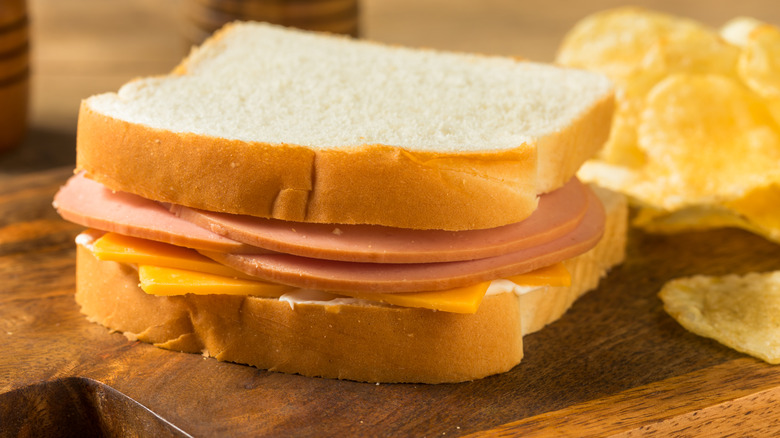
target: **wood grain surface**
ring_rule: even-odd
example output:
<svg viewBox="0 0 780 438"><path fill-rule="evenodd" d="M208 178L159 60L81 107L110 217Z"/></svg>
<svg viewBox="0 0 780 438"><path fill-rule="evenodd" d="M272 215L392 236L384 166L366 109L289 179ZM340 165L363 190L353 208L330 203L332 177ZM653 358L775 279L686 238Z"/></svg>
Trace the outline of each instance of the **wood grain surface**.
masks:
<svg viewBox="0 0 780 438"><path fill-rule="evenodd" d="M778 435L780 370L685 331L663 311L657 293L664 281L684 275L740 273L780 269L780 247L738 229L665 236L631 231L627 262L612 272L597 290L586 295L559 321L525 339L526 358L511 372L473 382L451 385L376 385L278 374L183 353L175 353L134 342L85 320L74 301L74 237L81 229L57 218L50 201L58 186L70 175L75 155L75 123L79 100L91 94L113 90L134 76L165 72L175 65L187 49L177 24L180 2L148 0L101 1L97 0L29 0L32 47L32 108L27 139L16 150L0 155L0 380L0 436L354 436L627 436ZM520 54L533 59L550 60L565 30L587 13L622 3L615 1L570 2L566 1L368 0L361 2L361 35L378 41L499 54ZM648 0L635 3L697 18L715 27L735 15L751 15L780 24L780 9L770 0L731 2Z"/></svg>

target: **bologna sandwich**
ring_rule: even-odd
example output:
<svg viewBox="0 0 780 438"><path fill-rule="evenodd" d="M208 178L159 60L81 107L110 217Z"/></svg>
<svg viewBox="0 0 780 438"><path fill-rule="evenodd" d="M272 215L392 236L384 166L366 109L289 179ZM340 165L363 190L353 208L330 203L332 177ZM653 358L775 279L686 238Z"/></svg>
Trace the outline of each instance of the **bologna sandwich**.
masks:
<svg viewBox="0 0 780 438"><path fill-rule="evenodd" d="M458 382L507 371L523 359L523 337L560 317L579 295L596 286L603 273L623 259L626 206L621 196L584 185L574 176L581 164L599 150L609 133L614 93L610 82L598 74L506 58L409 49L255 23L234 23L193 51L170 75L133 80L117 92L93 96L82 102L79 118L76 173L55 196L55 207L64 218L89 228L77 238L77 301L89 319L132 338L168 349L194 353L280 372L375 382Z"/></svg>

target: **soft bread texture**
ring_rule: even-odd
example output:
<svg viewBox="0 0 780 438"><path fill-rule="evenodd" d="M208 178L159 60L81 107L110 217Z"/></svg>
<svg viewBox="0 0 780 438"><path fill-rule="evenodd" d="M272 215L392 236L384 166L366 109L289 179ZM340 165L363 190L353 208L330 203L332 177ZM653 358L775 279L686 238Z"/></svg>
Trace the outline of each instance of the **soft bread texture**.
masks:
<svg viewBox="0 0 780 438"><path fill-rule="evenodd" d="M522 331L525 334L533 333L561 317L582 294L597 287L601 278L608 269L623 262L627 237L628 209L626 197L594 185L590 185L604 205L607 214L603 238L594 248L578 257L564 262L573 279L572 287L550 287L529 292L518 297L518 307L521 313Z"/></svg>
<svg viewBox="0 0 780 438"><path fill-rule="evenodd" d="M601 147L608 135L613 107L613 85L599 74L511 59L402 48L254 23L231 24L197 49L169 76L134 80L116 92L91 97L82 103L79 116L77 168L110 188L135 193L147 198L210 210L289 220L328 223L364 223L408 228L457 230L494 227L522 220L534 210L538 194L554 190L572 177L581 164Z"/></svg>
<svg viewBox="0 0 780 438"><path fill-rule="evenodd" d="M594 249L566 263L574 279L571 287L548 287L518 296L511 292L486 296L476 314L466 315L390 306L351 304L330 305L301 303L294 306L276 299L217 295L165 297L147 295L138 286L138 275L131 266L96 259L88 249L78 246L76 301L90 320L125 334L129 339L144 341L166 349L202 354L222 360L252 365L264 369L289 373L373 382L406 382L439 383L471 380L506 371L518 364L523 356L523 337L558 319L579 296L596 286L608 269L624 260L627 208L624 196L603 190L597 190L608 214L604 238Z"/></svg>

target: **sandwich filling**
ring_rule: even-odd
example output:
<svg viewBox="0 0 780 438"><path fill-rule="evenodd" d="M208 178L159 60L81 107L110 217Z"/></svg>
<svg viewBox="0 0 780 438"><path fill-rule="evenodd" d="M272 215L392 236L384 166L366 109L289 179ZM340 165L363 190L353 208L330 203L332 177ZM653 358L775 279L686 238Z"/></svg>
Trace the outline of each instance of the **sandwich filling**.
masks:
<svg viewBox="0 0 780 438"><path fill-rule="evenodd" d="M518 293L530 288L568 285L571 279L561 263L591 249L600 240L604 227L604 210L596 196L575 178L556 191L541 196L538 209L525 221L497 228L465 231L416 230L369 225L310 224L196 210L184 206L163 204L128 193L112 191L78 173L55 196L55 207L64 218L96 230L79 239L98 259L130 264L137 267L141 289L153 295L210 294L239 294L281 299L293 304L302 297L320 297L315 301L340 303L345 299L463 313L475 313L485 293Z"/></svg>

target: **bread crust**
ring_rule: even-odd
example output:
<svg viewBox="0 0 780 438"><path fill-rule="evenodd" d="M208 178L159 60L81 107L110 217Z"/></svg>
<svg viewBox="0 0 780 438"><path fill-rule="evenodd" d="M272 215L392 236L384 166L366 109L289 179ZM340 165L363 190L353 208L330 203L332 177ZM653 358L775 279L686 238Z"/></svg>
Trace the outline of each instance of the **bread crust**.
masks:
<svg viewBox="0 0 780 438"><path fill-rule="evenodd" d="M571 178L582 163L600 148L608 134L613 103L610 96L595 104L594 108L564 130L538 141L537 145L520 145L516 148L479 153L440 153L413 151L386 145L369 145L347 148L317 149L297 145L239 141L188 133L176 133L116 119L91 110L85 100L79 114L77 169L112 189L134 193L149 199L213 211L318 223L372 224L406 228L458 230L490 228L521 221L536 209L538 194L557 189Z"/></svg>
<svg viewBox="0 0 780 438"><path fill-rule="evenodd" d="M275 299L218 295L161 297L145 294L138 286L137 272L128 265L96 259L88 249L79 245L77 256L77 301L90 320L123 333L131 339L150 343L162 348L206 355L222 360L252 365L264 369L289 373L372 382L406 382L439 383L471 380L506 371L518 364L523 356L523 337L558 319L578 297L595 286L608 269L624 259L627 207L623 196L601 191L607 214L607 226L603 240L591 251L567 262L574 279L571 287L542 288L520 296L510 293L486 296L476 314L467 315L391 306L296 304L293 309L288 303Z"/></svg>
<svg viewBox="0 0 780 438"><path fill-rule="evenodd" d="M508 370L520 361L523 354L520 318L514 294L504 294L486 298L475 316L398 307L347 305L290 304L276 299L220 295L159 297L146 294L138 286L137 272L128 265L99 260L86 248L79 246L77 256L77 301L89 319L121 332L131 339L150 343L162 348L206 355L220 360L247 364L268 370L314 376L374 382L416 382L437 383L469 380Z"/></svg>
<svg viewBox="0 0 780 438"><path fill-rule="evenodd" d="M534 146L522 145L514 149L491 153L451 154L409 151L385 145L367 145L353 148L315 149L297 145L239 141L187 133L175 133L117 119L95 112L84 101L79 114L77 169L112 189L134 193L149 199L215 211L317 223L374 224L406 228L454 230L488 228L518 221L530 215L536 208L536 152Z"/></svg>
<svg viewBox="0 0 780 438"><path fill-rule="evenodd" d="M608 139L614 111L614 96L610 94L594 104L589 111L578 120L559 131L539 139L536 144L538 165L537 176L537 193L548 193L560 187L575 175L584 162L597 154L601 149Z"/></svg>

